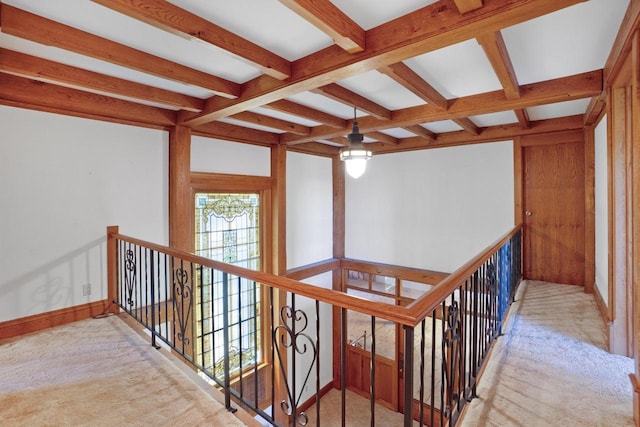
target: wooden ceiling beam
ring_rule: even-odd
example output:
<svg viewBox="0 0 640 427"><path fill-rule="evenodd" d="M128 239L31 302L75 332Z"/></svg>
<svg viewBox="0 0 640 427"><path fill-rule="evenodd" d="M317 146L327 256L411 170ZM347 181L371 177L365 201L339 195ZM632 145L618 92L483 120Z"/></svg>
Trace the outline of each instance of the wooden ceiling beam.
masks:
<svg viewBox="0 0 640 427"><path fill-rule="evenodd" d="M378 70L391 78L416 95L431 104L435 105L445 111L448 107L448 100L409 67L405 64L401 62L382 67ZM472 134L477 135L479 131L478 127L469 119L464 118L462 119L453 119L457 124L465 130Z"/></svg>
<svg viewBox="0 0 640 427"><path fill-rule="evenodd" d="M302 144L290 147L287 147L287 151L292 151L320 156L329 157L333 157L338 156L341 147L336 147L325 144L314 142L310 142L308 143Z"/></svg>
<svg viewBox="0 0 640 427"><path fill-rule="evenodd" d="M393 146L378 144L369 144L369 146L376 155L406 151L464 145L511 140L519 136L539 134L571 130L581 130L583 125L582 123L583 119L582 115L572 116L531 122L531 127L527 129L523 129L517 124L492 126L484 128L481 133L475 136L470 136L467 132L463 131L448 132L439 134L436 141L429 141L419 137L414 137L401 139L399 145Z"/></svg>
<svg viewBox="0 0 640 427"><path fill-rule="evenodd" d="M289 100L284 99L267 104L266 103L263 107L286 113L337 128L346 128L348 125L348 121L339 117L315 109Z"/></svg>
<svg viewBox="0 0 640 427"><path fill-rule="evenodd" d="M523 129L526 129L530 127L530 119L528 113L526 109L515 109L514 112L518 121L518 122Z"/></svg>
<svg viewBox="0 0 640 427"><path fill-rule="evenodd" d="M361 131L365 132L386 129L396 127L404 127L423 123L455 119L504 111L513 110L571 100L588 98L599 95L602 90L603 75L602 70L596 70L591 72L520 86L520 99L507 99L503 90L489 92L450 100L450 106L448 110L443 110L431 105L417 106L393 111L392 120L380 120L373 117L363 117L358 120ZM288 144L302 143L314 140L330 138L345 133L345 130L338 130L324 126L313 127L309 136L300 136L289 134L283 134L280 139Z"/></svg>
<svg viewBox="0 0 640 427"><path fill-rule="evenodd" d="M292 76L284 82L273 79L261 78L245 84L242 96L238 100L210 99L203 112L196 114L184 112L179 115L179 123L192 126L227 116L341 80L366 71L380 68L428 52L467 40L479 33L499 30L579 3L584 0L538 0L534 2L527 0L484 0L484 8L461 15L450 0L441 0L367 31L367 48L362 52L351 55L335 45L292 62Z"/></svg>
<svg viewBox="0 0 640 427"><path fill-rule="evenodd" d="M354 53L363 51L366 46L366 31L341 10L328 0L280 0L280 2L328 35L333 39L336 44L349 53Z"/></svg>
<svg viewBox="0 0 640 427"><path fill-rule="evenodd" d="M313 89L312 92L326 96L337 101L351 106L355 106L357 110L364 111L371 115L380 119L387 120L391 118L391 111L384 107L340 85L334 83Z"/></svg>
<svg viewBox="0 0 640 427"><path fill-rule="evenodd" d="M447 109L448 105L448 100L407 65L401 62L379 68L378 71L386 75L425 101L438 106L443 109Z"/></svg>
<svg viewBox="0 0 640 427"><path fill-rule="evenodd" d="M142 84L94 72L9 50L0 48L0 70L30 78L55 84L67 85L140 100L195 112L202 111L205 102L201 99Z"/></svg>
<svg viewBox="0 0 640 427"><path fill-rule="evenodd" d="M599 96L592 98L585 112L584 119L584 125L587 126L595 124L602 116L606 106L606 91L602 91L604 92Z"/></svg>
<svg viewBox="0 0 640 427"><path fill-rule="evenodd" d="M459 125L465 131L473 135L477 135L480 133L480 129L471 119L467 118L455 118L451 120Z"/></svg>
<svg viewBox="0 0 640 427"><path fill-rule="evenodd" d="M422 137L428 139L432 141L436 140L437 136L436 134L425 128L419 125L413 125L409 126L406 126L403 128L410 132L415 134L417 136Z"/></svg>
<svg viewBox="0 0 640 427"><path fill-rule="evenodd" d="M277 145L279 142L279 134L266 131L249 128L228 123L218 122L211 122L193 129L191 134L224 140L246 143L265 146Z"/></svg>
<svg viewBox="0 0 640 427"><path fill-rule="evenodd" d="M520 98L519 85L515 71L503 38L501 32L485 33L475 38L483 49L505 91L507 98L512 99ZM519 109L515 109L515 113L519 123L525 129L530 126L527 110Z"/></svg>
<svg viewBox="0 0 640 427"><path fill-rule="evenodd" d="M193 85L210 90L223 97L234 98L240 96L241 86L234 82L197 70L176 63L112 41L36 15L0 2L0 26L4 33L46 45L56 47L129 68L180 83Z"/></svg>
<svg viewBox="0 0 640 427"><path fill-rule="evenodd" d="M311 131L309 127L284 120L253 112L247 111L230 116L230 118L271 128L299 135L309 135Z"/></svg>
<svg viewBox="0 0 640 427"><path fill-rule="evenodd" d="M327 139L325 140L328 141L341 145L339 146L349 146L350 143L346 137L336 137Z"/></svg>
<svg viewBox="0 0 640 427"><path fill-rule="evenodd" d="M280 56L194 14L174 5L167 1L153 0L91 0L97 3L123 14L161 29L188 39L194 38L222 49L258 68L264 73L281 80L288 78L291 74L291 63Z"/></svg>
<svg viewBox="0 0 640 427"><path fill-rule="evenodd" d="M483 6L483 0L454 0L454 2L459 11L459 13L463 14L480 8Z"/></svg>
<svg viewBox="0 0 640 427"><path fill-rule="evenodd" d="M384 144L397 145L400 141L399 139L387 134L378 131L374 131L372 132L368 132L365 136L373 139L379 142Z"/></svg>
<svg viewBox="0 0 640 427"><path fill-rule="evenodd" d="M37 106L39 110L61 112L69 112L73 115L104 120L113 122L139 125L145 127L153 127L166 129L175 125L176 121L176 111L140 104L103 95L43 82L27 78L4 73L0 73L0 100L21 104L27 107Z"/></svg>
<svg viewBox="0 0 640 427"><path fill-rule="evenodd" d="M505 91L506 96L510 99L519 98L519 84L509 55L504 40L500 31L485 33L475 38L483 49L495 72L501 84Z"/></svg>

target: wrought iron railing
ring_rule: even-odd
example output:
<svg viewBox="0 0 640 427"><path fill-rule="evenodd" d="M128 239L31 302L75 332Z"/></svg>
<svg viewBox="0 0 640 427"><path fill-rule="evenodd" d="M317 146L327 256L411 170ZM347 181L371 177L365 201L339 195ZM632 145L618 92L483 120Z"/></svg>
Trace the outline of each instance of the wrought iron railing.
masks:
<svg viewBox="0 0 640 427"><path fill-rule="evenodd" d="M505 315L520 279L521 230L517 227L463 267L443 280L421 297L404 306L375 301L273 275L213 261L184 252L121 235L115 226L108 229L109 275L109 298L151 332L152 345L165 344L224 393L226 407L231 410L236 404L256 413L273 425L321 425L321 396L330 388L341 389L340 417L342 425L347 425L346 389L351 388L370 397L369 425L374 425L378 403L405 414L399 416L403 425L455 425L465 404L475 396L478 375L492 343L500 334ZM350 346L347 337L348 313L358 313L369 319L368 349ZM403 347L395 361L377 354L385 343L385 328L399 331L401 326ZM309 269L316 274L326 271L341 274L339 260L332 260ZM350 386L349 377L360 375L361 389ZM396 400L385 397L392 387ZM395 381L390 388L389 368Z"/></svg>

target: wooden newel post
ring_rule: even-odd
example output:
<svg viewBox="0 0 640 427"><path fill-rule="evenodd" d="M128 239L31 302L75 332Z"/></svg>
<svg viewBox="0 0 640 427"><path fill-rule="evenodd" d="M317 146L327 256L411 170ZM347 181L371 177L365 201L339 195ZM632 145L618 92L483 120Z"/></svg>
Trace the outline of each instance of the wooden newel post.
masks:
<svg viewBox="0 0 640 427"><path fill-rule="evenodd" d="M120 310L116 302L117 296L117 240L115 236L119 234L119 226L107 226L107 277L108 295L104 312L109 313L118 314Z"/></svg>

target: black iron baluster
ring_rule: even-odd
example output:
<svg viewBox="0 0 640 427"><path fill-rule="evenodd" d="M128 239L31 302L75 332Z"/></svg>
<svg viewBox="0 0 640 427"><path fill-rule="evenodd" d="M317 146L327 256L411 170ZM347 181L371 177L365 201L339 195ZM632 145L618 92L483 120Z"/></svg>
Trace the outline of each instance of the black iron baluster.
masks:
<svg viewBox="0 0 640 427"><path fill-rule="evenodd" d="M117 247L116 266L117 270L116 297L116 302L121 308L123 305L123 288L122 290L123 282L122 277L124 273L122 266L121 258L123 255L123 243L121 240L117 240L116 247Z"/></svg>
<svg viewBox="0 0 640 427"><path fill-rule="evenodd" d="M134 245L137 249L138 254L137 259L137 280L136 284L138 296L135 306L136 317L142 324L146 326L146 325L143 321L143 312L142 307L144 302L142 294L142 271L143 267L142 248L140 245Z"/></svg>
<svg viewBox="0 0 640 427"><path fill-rule="evenodd" d="M161 255L160 251L155 253L156 266L155 270L156 274L155 280L156 286L156 297L157 303L156 318L157 332L161 338L163 337L162 332L162 310L161 303L162 299L161 284L161 270L160 263Z"/></svg>
<svg viewBox="0 0 640 427"><path fill-rule="evenodd" d="M464 369L466 381L465 388L465 397L468 401L472 401L472 393L471 388L474 381L473 375L472 341L472 332L473 312L471 306L473 298L471 278L467 278L465 281L465 311L467 319L465 325L464 341L465 345L465 365Z"/></svg>
<svg viewBox="0 0 640 427"><path fill-rule="evenodd" d="M276 373L275 366L275 343L272 339L271 344L271 419L275 422L275 377ZM274 295L274 291L273 287L269 287L269 309L270 323L271 333L274 337L276 332L275 330L274 307L273 301Z"/></svg>
<svg viewBox="0 0 640 427"><path fill-rule="evenodd" d="M172 339L169 335L169 327L171 326L169 322L169 300L170 296L169 289L169 275L171 262L169 262L169 256L166 254L164 254L164 321L165 319L164 328L164 335L168 342Z"/></svg>
<svg viewBox="0 0 640 427"><path fill-rule="evenodd" d="M419 396L420 405L419 408L419 427L422 427L424 423L424 386L425 364L425 350L426 318L421 321L420 355L420 373Z"/></svg>
<svg viewBox="0 0 640 427"><path fill-rule="evenodd" d="M480 301L480 311L479 315L480 327L480 334L481 340L479 360L481 361L485 353L486 345L486 297L481 296L486 295L487 291L487 284L485 268L485 264L480 265L480 281L481 279L480 290L481 294Z"/></svg>
<svg viewBox="0 0 640 427"><path fill-rule="evenodd" d="M149 325L149 309L150 311L149 302L149 293L148 289L149 281L148 272L149 274L148 261L148 248L142 248L144 255L144 259L141 263L141 266L144 270L144 285L140 287L143 288L142 292L144 296L144 300L143 304L144 310L144 321L143 323L148 329Z"/></svg>
<svg viewBox="0 0 640 427"><path fill-rule="evenodd" d="M224 343L223 347L224 355L223 363L224 371L224 378L223 382L224 384L225 406L228 410L231 410L230 374L229 345L230 345L229 338L229 309L230 311L228 292L228 273L222 271L223 281L223 296L222 294L223 302L223 337Z"/></svg>
<svg viewBox="0 0 640 427"><path fill-rule="evenodd" d="M375 316L371 316L371 349L370 372L370 423L371 427L375 427L375 410L376 388L376 380L375 376L376 372L376 341L375 320Z"/></svg>
<svg viewBox="0 0 640 427"><path fill-rule="evenodd" d="M156 301L155 288L154 265L153 261L154 259L154 251L150 249L150 256L151 258L149 266L150 268L150 273L151 307L151 343L154 348L159 349L160 347L156 342L156 333L157 335L156 326Z"/></svg>
<svg viewBox="0 0 640 427"><path fill-rule="evenodd" d="M292 344L293 351L291 352L292 364L292 383L290 392L289 397L291 404L290 410L293 417L293 424L295 425L297 418L297 403L295 397L297 395L296 386L296 376L297 372L296 365L295 343L293 341ZM291 292L291 307L292 315L291 336L292 340L296 338L296 315L295 294Z"/></svg>
<svg viewBox="0 0 640 427"><path fill-rule="evenodd" d="M243 335L242 330L242 325L243 321L242 314L243 310L242 301L242 278L238 276L237 285L238 301L238 341L239 363L239 379L240 397L244 397L243 388L243 358L242 339Z"/></svg>
<svg viewBox="0 0 640 427"><path fill-rule="evenodd" d="M207 368L205 360L206 360L205 337L207 334L205 327L205 300L204 293L205 289L204 280L204 269L203 265L199 265L199 272L200 280L197 289L199 289L200 324L200 353L200 363L201 367L205 369ZM196 299L196 305L197 303L197 297ZM196 353L195 357L197 357Z"/></svg>
<svg viewBox="0 0 640 427"><path fill-rule="evenodd" d="M437 323L436 325L437 312L437 308L432 311L431 316L432 320L431 347L431 382L430 386L431 392L430 405L431 409L430 414L430 426L435 426L434 420L435 410L435 377L436 355L437 344L436 337L436 331Z"/></svg>
<svg viewBox="0 0 640 427"><path fill-rule="evenodd" d="M414 328L403 324L404 334L404 397L404 427L411 427L413 424L413 383L414 337Z"/></svg>
<svg viewBox="0 0 640 427"><path fill-rule="evenodd" d="M316 403L316 426L319 427L320 425L320 364L320 350L320 320L319 301L315 300L316 326L316 347L318 351L316 367L316 397L315 395Z"/></svg>
<svg viewBox="0 0 640 427"><path fill-rule="evenodd" d="M341 322L340 363L341 400L341 426L346 427L346 356L347 334L347 312L345 308L341 308Z"/></svg>
<svg viewBox="0 0 640 427"><path fill-rule="evenodd" d="M478 375L478 339L479 341L478 332L478 298L479 292L478 275L478 271L474 272L472 281L473 287L472 297L473 299L473 324L472 328L473 332L473 347L472 352L473 356L472 367L474 382L473 380L472 394L472 398L477 397L476 391Z"/></svg>
<svg viewBox="0 0 640 427"><path fill-rule="evenodd" d="M177 317L177 302L176 297L174 294L174 288L173 283L171 283L171 288L172 308L172 326L171 330L172 338L171 345L173 348L177 348L176 344L177 342L176 337L176 333L177 329L175 324ZM171 282L173 281L173 279L175 268L175 257L171 255L170 260L170 278Z"/></svg>
<svg viewBox="0 0 640 427"><path fill-rule="evenodd" d="M254 334L252 341L253 341L253 348L254 392L254 404L255 408L259 408L258 400L259 386L258 358L258 336L257 321L258 313L257 284L254 280L252 290L251 306L253 307L253 320L252 318L253 325L252 327Z"/></svg>
<svg viewBox="0 0 640 427"><path fill-rule="evenodd" d="M458 289L460 293L459 303L460 309L460 332L459 336L458 364L457 384L458 396L457 400L458 404L458 410L461 410L461 397L463 397L465 391L464 382L466 378L466 367L465 360L466 346L465 335L467 327L466 326L466 295L464 292L464 285L460 285Z"/></svg>
<svg viewBox="0 0 640 427"><path fill-rule="evenodd" d="M441 370L440 377L441 382L440 393L440 423L441 427L444 427L444 420L447 416L445 410L445 373L446 369L445 344L445 328L447 308L446 305L446 300L444 300L441 305L442 309L442 314L440 330L441 328Z"/></svg>

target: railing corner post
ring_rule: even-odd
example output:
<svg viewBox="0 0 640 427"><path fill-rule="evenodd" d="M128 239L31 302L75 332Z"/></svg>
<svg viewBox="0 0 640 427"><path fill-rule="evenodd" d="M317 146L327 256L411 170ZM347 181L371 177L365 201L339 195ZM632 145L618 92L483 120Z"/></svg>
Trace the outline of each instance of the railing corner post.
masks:
<svg viewBox="0 0 640 427"><path fill-rule="evenodd" d="M115 236L119 234L119 226L108 226L107 231L107 301L105 305L105 313L119 314L119 310L117 302L117 259L118 255L117 244L117 239Z"/></svg>

